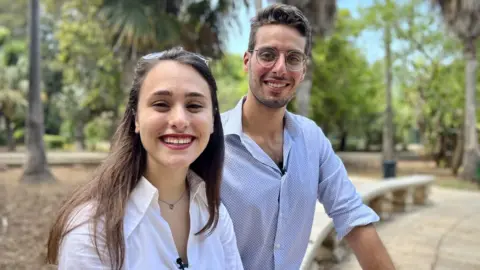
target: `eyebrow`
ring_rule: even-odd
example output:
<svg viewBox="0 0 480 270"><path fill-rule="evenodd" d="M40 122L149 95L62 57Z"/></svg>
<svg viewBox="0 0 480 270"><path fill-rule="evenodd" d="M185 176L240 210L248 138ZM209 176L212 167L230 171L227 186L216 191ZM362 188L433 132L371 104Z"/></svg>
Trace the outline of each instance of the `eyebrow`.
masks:
<svg viewBox="0 0 480 270"><path fill-rule="evenodd" d="M173 96L173 95L172 91L168 90L158 90L151 94L154 96ZM184 95L187 97L201 97L205 98L205 95L201 94L203 93L195 92L189 92Z"/></svg>

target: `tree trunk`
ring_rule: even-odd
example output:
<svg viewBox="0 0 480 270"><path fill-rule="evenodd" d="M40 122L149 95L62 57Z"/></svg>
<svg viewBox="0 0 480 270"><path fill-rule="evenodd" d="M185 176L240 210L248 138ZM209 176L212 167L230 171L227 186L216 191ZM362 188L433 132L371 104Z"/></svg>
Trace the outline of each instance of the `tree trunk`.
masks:
<svg viewBox="0 0 480 270"><path fill-rule="evenodd" d="M442 160L444 160L446 156L445 142L446 138L444 133L440 132L437 132L437 134L433 154L435 162L437 167L441 167L442 163Z"/></svg>
<svg viewBox="0 0 480 270"><path fill-rule="evenodd" d="M464 45L465 47L464 54L466 62L465 77L466 94L465 97L465 119L464 128L465 140L463 158L463 172L461 177L466 180L475 180L476 166L478 158L478 148L476 124L476 68L477 64L476 55L475 38L469 38Z"/></svg>
<svg viewBox="0 0 480 270"><path fill-rule="evenodd" d="M346 151L347 149L347 144L348 132L346 131L342 131L341 134L340 140L339 151Z"/></svg>
<svg viewBox="0 0 480 270"><path fill-rule="evenodd" d="M386 104L384 124L383 131L383 144L382 148L383 152L383 157L384 161L394 161L394 145L393 120L392 97L392 71L391 40L391 30L389 26L385 26L385 31L384 41L385 49L385 71L386 79L385 77L386 89Z"/></svg>
<svg viewBox="0 0 480 270"><path fill-rule="evenodd" d="M40 55L39 32L39 0L31 0L30 5L31 16L30 21L30 51L29 72L28 111L26 125L26 144L27 156L21 181L29 183L36 183L54 181L54 177L50 171L48 166L43 139L44 131L43 107L41 99L40 86Z"/></svg>
<svg viewBox="0 0 480 270"><path fill-rule="evenodd" d="M455 150L454 151L452 161L452 174L456 176L460 167L462 163L462 159L464 150L464 128L462 124L459 128L456 138Z"/></svg>
<svg viewBox="0 0 480 270"><path fill-rule="evenodd" d="M313 61L309 59L307 62L307 68L306 73L304 79L297 88L296 93L296 100L295 98L296 103L297 113L306 117L309 117L310 111L310 99L312 83L313 75Z"/></svg>
<svg viewBox="0 0 480 270"><path fill-rule="evenodd" d="M75 135L74 133L75 141L75 147L76 151L84 151L86 147L85 142L84 129L84 125L82 120L77 119L77 120L75 124Z"/></svg>
<svg viewBox="0 0 480 270"><path fill-rule="evenodd" d="M262 0L255 0L255 7L257 13L261 8L262 10L263 3L262 5Z"/></svg>
<svg viewBox="0 0 480 270"><path fill-rule="evenodd" d="M370 135L368 131L365 135L365 140L364 151L368 152L369 150L370 152L370 148L371 140L372 140Z"/></svg>
<svg viewBox="0 0 480 270"><path fill-rule="evenodd" d="M7 144L8 146L7 151L10 152L14 152L16 149L16 145L15 140L13 134L13 124L11 120L8 117L4 116L6 128L7 134Z"/></svg>

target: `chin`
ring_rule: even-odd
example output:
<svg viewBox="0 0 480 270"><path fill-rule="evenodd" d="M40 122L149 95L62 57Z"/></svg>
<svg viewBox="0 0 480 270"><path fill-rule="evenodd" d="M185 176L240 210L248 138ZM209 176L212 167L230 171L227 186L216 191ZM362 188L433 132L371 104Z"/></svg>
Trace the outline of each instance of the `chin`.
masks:
<svg viewBox="0 0 480 270"><path fill-rule="evenodd" d="M172 158L165 162L162 162L162 165L168 168L173 169L182 169L187 168L192 164L194 160L188 159L178 159Z"/></svg>

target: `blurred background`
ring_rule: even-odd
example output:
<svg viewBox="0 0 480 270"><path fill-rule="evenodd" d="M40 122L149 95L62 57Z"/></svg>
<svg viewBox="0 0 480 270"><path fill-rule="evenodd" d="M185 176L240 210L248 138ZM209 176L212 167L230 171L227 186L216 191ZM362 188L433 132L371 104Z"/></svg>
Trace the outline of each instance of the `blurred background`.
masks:
<svg viewBox="0 0 480 270"><path fill-rule="evenodd" d="M247 74L242 70L242 56L247 47L249 32L249 20L259 8L278 1L295 5L305 12L314 28L314 43L307 75L289 109L312 119L321 127L346 165L351 177L363 177L378 181L413 174L427 174L436 176L435 185L452 192L466 190L480 194L480 168L478 151L477 70L477 38L480 34L480 5L477 1L377 0L295 0L273 1L238 0L178 0L174 1L124 0L0 0L0 269L39 269L48 231L53 215L68 192L84 181L109 151L109 141L124 110L135 63L143 55L179 45L212 58L211 66L217 79L221 112L232 108L248 90ZM480 269L480 260L470 266L443 269ZM480 239L479 230L468 232ZM478 245L467 249L478 254Z"/></svg>

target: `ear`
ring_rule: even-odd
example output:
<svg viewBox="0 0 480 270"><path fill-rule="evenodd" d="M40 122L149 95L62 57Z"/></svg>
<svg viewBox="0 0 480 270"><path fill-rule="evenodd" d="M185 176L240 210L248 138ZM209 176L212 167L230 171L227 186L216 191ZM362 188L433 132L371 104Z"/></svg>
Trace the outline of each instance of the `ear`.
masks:
<svg viewBox="0 0 480 270"><path fill-rule="evenodd" d="M137 116L137 114L135 114L135 133L138 134L139 134L140 130L139 124Z"/></svg>
<svg viewBox="0 0 480 270"><path fill-rule="evenodd" d="M305 63L303 67L303 69L301 77L301 81L303 81L307 70L307 64Z"/></svg>
<svg viewBox="0 0 480 270"><path fill-rule="evenodd" d="M246 72L248 72L249 67L249 63L251 59L251 55L252 56L250 52L245 52L243 58L243 70Z"/></svg>

